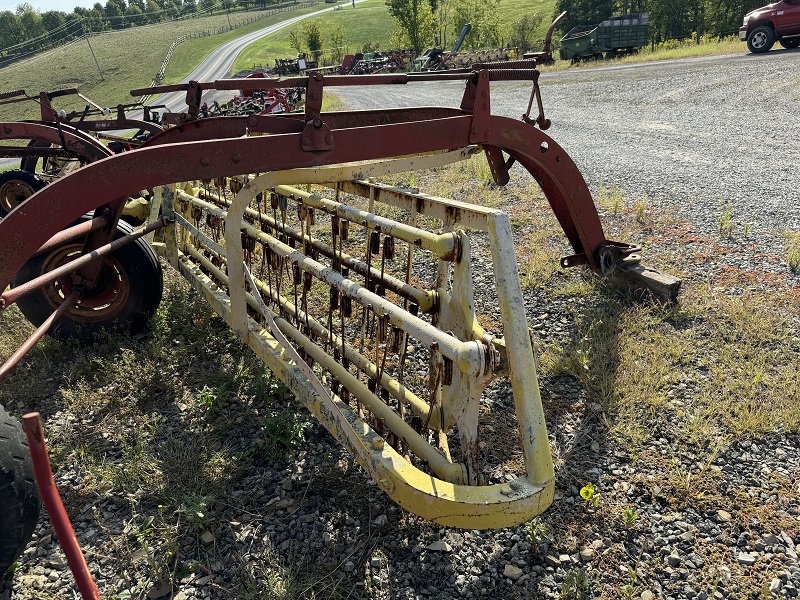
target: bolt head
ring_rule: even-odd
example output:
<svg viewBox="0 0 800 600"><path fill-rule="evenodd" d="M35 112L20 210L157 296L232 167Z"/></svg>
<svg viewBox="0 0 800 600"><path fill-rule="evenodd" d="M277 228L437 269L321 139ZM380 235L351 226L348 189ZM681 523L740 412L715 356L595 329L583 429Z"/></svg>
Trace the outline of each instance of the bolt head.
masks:
<svg viewBox="0 0 800 600"><path fill-rule="evenodd" d="M211 158L203 156L200 161L202 166L208 166L210 163L210 159Z"/></svg>

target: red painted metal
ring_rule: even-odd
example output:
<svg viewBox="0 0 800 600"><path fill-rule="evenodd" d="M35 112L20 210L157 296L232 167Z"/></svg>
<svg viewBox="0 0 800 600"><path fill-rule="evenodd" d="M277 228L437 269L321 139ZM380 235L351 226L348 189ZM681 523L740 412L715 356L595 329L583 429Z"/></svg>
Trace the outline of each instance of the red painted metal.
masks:
<svg viewBox="0 0 800 600"><path fill-rule="evenodd" d="M105 216L97 217L61 231L39 248L35 255L41 254L51 249L64 243L85 235L93 231L106 227L110 224L111 220L110 216Z"/></svg>
<svg viewBox="0 0 800 600"><path fill-rule="evenodd" d="M51 123L33 122L0 122L0 139L6 140L19 139L33 140L62 147L79 157L91 161L99 160L113 153L96 138L65 124L56 125Z"/></svg>
<svg viewBox="0 0 800 600"><path fill-rule="evenodd" d="M609 257L618 258L634 251L636 247L607 241L592 199L582 175L566 152L553 140L531 124L491 115L488 83L494 78L534 80L537 72L533 69L500 67L473 73L430 73L424 78L439 80L458 78L467 82L461 109L431 108L335 113L318 113L323 85L363 85L404 83L418 78L414 74L325 77L320 76L250 80L257 88L307 86L307 115L207 119L190 122L155 136L140 149L97 161L38 192L0 223L0 239L6 240L6 256L0 265L0 286L5 286L26 260L42 243L80 215L110 201L145 189L168 183L395 157L457 148L477 143L493 147L494 169L500 176L507 168L500 159L503 151L526 168L541 186L573 248L594 269L600 271ZM214 82L161 86L147 92L186 90L191 105L198 101L203 89L240 89L244 80L222 80ZM264 132L272 135L245 137L247 130Z"/></svg>
<svg viewBox="0 0 800 600"><path fill-rule="evenodd" d="M54 313L43 322L39 327L0 368L0 382L2 382L21 360L63 315L69 308L75 304L80 297L80 293L76 291L67 297Z"/></svg>
<svg viewBox="0 0 800 600"><path fill-rule="evenodd" d="M129 235L122 237L82 255L78 258L52 270L21 285L4 292L0 297L0 310L7 308L22 297L60 278L70 274L83 267L95 263L102 266L98 260L104 256L111 253L143 236L164 226L164 220L160 219Z"/></svg>
<svg viewBox="0 0 800 600"><path fill-rule="evenodd" d="M23 416L23 422L32 458L37 485L44 504L47 510L59 541L64 551L69 566L74 576L80 593L84 600L100 600L100 595L76 538L75 534L55 484L45 442L42 424L38 411Z"/></svg>

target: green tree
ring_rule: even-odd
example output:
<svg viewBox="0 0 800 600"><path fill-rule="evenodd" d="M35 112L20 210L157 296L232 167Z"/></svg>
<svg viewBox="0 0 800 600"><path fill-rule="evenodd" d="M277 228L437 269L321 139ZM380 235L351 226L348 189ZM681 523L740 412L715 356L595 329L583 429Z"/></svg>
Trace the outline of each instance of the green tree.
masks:
<svg viewBox="0 0 800 600"><path fill-rule="evenodd" d="M41 18L42 25L45 31L49 32L63 25L65 21L66 14L59 11L49 11L42 13Z"/></svg>
<svg viewBox="0 0 800 600"><path fill-rule="evenodd" d="M134 4L128 6L125 12L126 19L131 25L136 26L145 24L147 19L143 14L142 10Z"/></svg>
<svg viewBox="0 0 800 600"><path fill-rule="evenodd" d="M495 47L500 45L502 41L502 36L499 19L500 12L498 8L499 0L453 0L451 21L454 38L458 35L466 23L472 23L472 30L465 39L462 47L469 49Z"/></svg>
<svg viewBox="0 0 800 600"><path fill-rule="evenodd" d="M19 17L11 11L2 11L0 14L0 48L4 49L17 44L23 41L21 24L19 22Z"/></svg>
<svg viewBox="0 0 800 600"><path fill-rule="evenodd" d="M304 52L304 48L303 41L300 34L297 30L293 30L289 32L289 43L290 47L294 49L298 54Z"/></svg>
<svg viewBox="0 0 800 600"><path fill-rule="evenodd" d="M108 0L104 8L104 15L108 21L109 24L112 29L120 29L125 27L125 21L123 13L118 4L113 0Z"/></svg>
<svg viewBox="0 0 800 600"><path fill-rule="evenodd" d="M592 25L598 24L614 14L614 4L613 0L557 0L555 14L555 16L566 10L567 14L561 25L562 29L565 31L577 26Z"/></svg>
<svg viewBox="0 0 800 600"><path fill-rule="evenodd" d="M521 51L527 51L533 49L536 44L539 40L536 39L536 33L544 18L540 15L526 13L513 22L509 29L509 46L516 48Z"/></svg>
<svg viewBox="0 0 800 600"><path fill-rule="evenodd" d="M204 12L208 12L213 15L213 9L216 4L216 0L200 0L200 5L199 3L200 9Z"/></svg>
<svg viewBox="0 0 800 600"><path fill-rule="evenodd" d="M342 25L340 24L330 30L329 35L329 45L331 53L331 59L334 64L341 64L345 50L345 34Z"/></svg>
<svg viewBox="0 0 800 600"><path fill-rule="evenodd" d="M315 60L318 60L323 48L323 36L317 19L313 19L304 21L302 26L303 32L303 38L305 43Z"/></svg>
<svg viewBox="0 0 800 600"><path fill-rule="evenodd" d="M19 25L22 31L22 40L29 40L43 35L45 31L42 22L41 15L28 3L17 5L16 12L19 19Z"/></svg>
<svg viewBox="0 0 800 600"><path fill-rule="evenodd" d="M147 0L146 2L144 15L145 14L149 23L156 23L162 21L162 7L153 0Z"/></svg>
<svg viewBox="0 0 800 600"><path fill-rule="evenodd" d="M387 0L387 4L391 16L395 19L397 26L397 38L404 42L406 47L411 47L416 54L420 54L425 47L433 41L436 26L436 22L428 0Z"/></svg>

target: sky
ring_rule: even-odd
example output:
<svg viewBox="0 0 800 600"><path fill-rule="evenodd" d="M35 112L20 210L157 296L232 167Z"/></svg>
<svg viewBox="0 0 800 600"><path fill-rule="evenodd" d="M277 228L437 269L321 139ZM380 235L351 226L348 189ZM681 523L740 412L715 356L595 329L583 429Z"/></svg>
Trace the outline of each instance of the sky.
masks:
<svg viewBox="0 0 800 600"><path fill-rule="evenodd" d="M0 0L0 11L10 10L14 11L18 5L26 1L33 7L41 12L46 12L50 10L56 10L69 13L77 6L91 8L97 0ZM105 0L101 3L105 4Z"/></svg>

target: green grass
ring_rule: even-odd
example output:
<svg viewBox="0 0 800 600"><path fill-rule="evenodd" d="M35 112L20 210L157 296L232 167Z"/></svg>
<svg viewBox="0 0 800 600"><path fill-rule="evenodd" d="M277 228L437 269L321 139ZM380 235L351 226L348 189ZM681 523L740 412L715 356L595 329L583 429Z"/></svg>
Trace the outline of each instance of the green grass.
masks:
<svg viewBox="0 0 800 600"><path fill-rule="evenodd" d="M554 65L543 67L542 70L549 71L584 68L622 64L629 64L716 55L739 54L747 51L745 45L735 37L730 37L719 39L701 39L700 45L693 40L670 40L654 47L646 46L637 53L608 60L595 60L583 61L574 64L570 61L556 60ZM553 52L557 58L557 50Z"/></svg>
<svg viewBox="0 0 800 600"><path fill-rule="evenodd" d="M390 16L384 0L368 0L353 7L346 3L341 4L342 10L332 12L319 19L323 22L324 49L330 44L326 32L341 26L345 34L347 53L359 53L367 42L377 42L380 49L392 49L390 38L395 28L395 22ZM302 25L298 24L253 43L242 52L234 63L234 71L251 68L253 64L263 64L273 66L275 58L284 58L293 56L297 53L289 44L289 32L293 30L302 33ZM524 2L513 2L509 0L502 0L500 4L502 27L508 27L514 21L524 14L539 14L544 17L539 28L539 37L543 38L551 20L555 5L554 0L528 0ZM455 39L457 32L451 33L447 39Z"/></svg>
<svg viewBox="0 0 800 600"><path fill-rule="evenodd" d="M177 47L167 68L164 80L165 84L177 82L193 70L213 49L226 42L245 34L285 20L292 17L320 10L328 5L319 2L316 6L307 8L299 9L266 17L250 25L222 34L188 40ZM234 65L232 72L234 73L242 69Z"/></svg>
<svg viewBox="0 0 800 600"><path fill-rule="evenodd" d="M128 92L132 89L148 86L159 69L172 42L179 36L227 26L229 18L224 14L214 16L105 33L91 38L91 46L97 58L103 76L98 72L87 41L81 40L0 69L0 90L24 89L30 94L70 87L79 87L82 93L104 107L134 101ZM213 49L225 41L283 20L297 13L293 11L275 14L224 34L193 39L179 46L173 58L175 65L168 73L176 80L186 75ZM4 120L33 119L39 118L38 106L30 101L0 107ZM63 103L57 101L57 107L69 110L83 107L83 102L65 98ZM231 14L231 22L235 23L266 11Z"/></svg>
<svg viewBox="0 0 800 600"><path fill-rule="evenodd" d="M340 26L344 29L348 54L360 51L366 42L378 41L380 48L389 49L388 41L393 25L384 0L368 0L353 7L349 4L341 4L342 10L331 12L317 18L323 23L323 49L330 45L328 32ZM302 32L302 23L294 25L251 44L241 52L234 63L233 72L252 67L255 63L273 66L275 58L287 58L296 55L296 50L292 49L289 43L289 35L291 31Z"/></svg>

